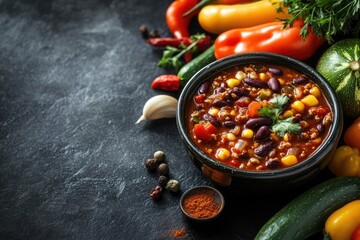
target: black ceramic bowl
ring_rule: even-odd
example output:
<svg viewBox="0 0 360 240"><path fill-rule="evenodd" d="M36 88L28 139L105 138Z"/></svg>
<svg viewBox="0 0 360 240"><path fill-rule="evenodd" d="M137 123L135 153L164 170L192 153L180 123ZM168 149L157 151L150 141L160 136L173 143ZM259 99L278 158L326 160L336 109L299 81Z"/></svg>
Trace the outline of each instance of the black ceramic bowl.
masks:
<svg viewBox="0 0 360 240"><path fill-rule="evenodd" d="M277 192L298 186L307 182L314 178L318 173L326 167L329 159L336 147L340 137L343 125L343 115L340 103L335 93L325 79L316 71L311 67L304 63L285 56L267 53L252 53L235 55L222 59L216 61L208 65L195 74L183 89L179 99L177 113L177 125L180 136L192 161L200 171L218 185L225 186L239 192L246 194L260 194ZM321 88L331 107L333 112L333 123L329 130L328 136L311 156L304 161L291 167L283 169L268 171L255 171L243 170L225 165L211 158L198 148L192 140L191 140L185 118L186 108L199 87L204 82L221 71L232 67L251 63L266 64L275 64L291 68L307 76L315 82Z"/></svg>

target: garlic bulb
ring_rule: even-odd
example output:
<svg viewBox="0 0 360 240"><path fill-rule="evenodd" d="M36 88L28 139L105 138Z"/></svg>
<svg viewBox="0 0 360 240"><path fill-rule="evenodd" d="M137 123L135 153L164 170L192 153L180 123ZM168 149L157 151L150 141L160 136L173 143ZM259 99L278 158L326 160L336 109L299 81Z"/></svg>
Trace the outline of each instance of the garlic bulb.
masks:
<svg viewBox="0 0 360 240"><path fill-rule="evenodd" d="M177 99L167 95L158 95L148 99L143 108L143 113L141 117L137 120L136 124L144 120L151 120L163 118L171 118L176 116L177 104L178 103Z"/></svg>

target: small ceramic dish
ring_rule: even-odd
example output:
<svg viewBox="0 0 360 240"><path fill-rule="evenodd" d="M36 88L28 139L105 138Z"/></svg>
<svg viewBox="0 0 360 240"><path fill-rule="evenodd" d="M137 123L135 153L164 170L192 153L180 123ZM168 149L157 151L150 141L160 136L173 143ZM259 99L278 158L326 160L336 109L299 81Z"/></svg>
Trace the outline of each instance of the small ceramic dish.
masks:
<svg viewBox="0 0 360 240"><path fill-rule="evenodd" d="M221 213L224 207L224 203L225 203L223 195L216 189L212 187L208 186L199 186L186 190L181 197L180 202L180 207L182 211L187 218L196 222L207 222L216 219Z"/></svg>

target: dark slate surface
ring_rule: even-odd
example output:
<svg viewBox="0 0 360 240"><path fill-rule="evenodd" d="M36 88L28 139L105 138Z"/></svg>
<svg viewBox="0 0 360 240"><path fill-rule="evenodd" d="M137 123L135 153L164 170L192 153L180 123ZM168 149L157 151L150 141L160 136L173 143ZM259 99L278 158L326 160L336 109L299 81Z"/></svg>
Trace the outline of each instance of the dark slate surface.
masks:
<svg viewBox="0 0 360 240"><path fill-rule="evenodd" d="M225 212L218 221L207 225L196 225L185 220L181 214L178 205L180 194L165 193L161 201L155 202L149 197L149 191L157 182L157 175L148 173L142 162L159 149L166 152L172 177L180 180L182 192L195 185L212 185L190 162L179 139L174 118L135 124L147 99L161 93L150 89L150 83L157 76L166 72L155 65L162 53L147 45L139 34L139 26L144 23L151 29L157 28L162 36L170 36L164 21L164 13L171 0L128 0L124 1L104 0L47 0L19 1L0 0L0 216L0 239L171 239L170 234L171 229L186 228L186 239L251 239L264 222L298 192L274 197L243 197L224 191L226 202Z"/></svg>

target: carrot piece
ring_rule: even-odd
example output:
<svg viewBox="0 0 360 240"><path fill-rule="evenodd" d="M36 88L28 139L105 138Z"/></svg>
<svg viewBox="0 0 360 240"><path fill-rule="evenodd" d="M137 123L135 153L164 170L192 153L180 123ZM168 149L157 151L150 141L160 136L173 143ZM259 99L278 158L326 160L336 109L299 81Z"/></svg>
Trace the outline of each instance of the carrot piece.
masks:
<svg viewBox="0 0 360 240"><path fill-rule="evenodd" d="M259 116L259 112L258 111L262 106L262 104L261 103L256 101L252 101L248 106L248 116L251 118L257 117Z"/></svg>

